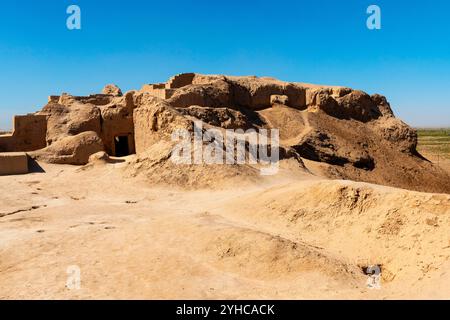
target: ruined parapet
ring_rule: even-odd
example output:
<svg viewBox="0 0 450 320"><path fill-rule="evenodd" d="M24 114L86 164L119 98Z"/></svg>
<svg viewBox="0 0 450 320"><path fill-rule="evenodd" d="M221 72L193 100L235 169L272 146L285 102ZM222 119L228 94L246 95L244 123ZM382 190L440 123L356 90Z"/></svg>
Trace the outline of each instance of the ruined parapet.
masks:
<svg viewBox="0 0 450 320"><path fill-rule="evenodd" d="M11 153L0 153L0 175L9 175L24 174L28 173L28 157L26 153L22 152L13 152Z"/></svg>
<svg viewBox="0 0 450 320"><path fill-rule="evenodd" d="M48 97L48 103L58 103L60 98L60 96L52 95Z"/></svg>
<svg viewBox="0 0 450 320"><path fill-rule="evenodd" d="M141 92L146 92L152 95L161 99L170 99L173 95L175 91L175 89L168 89L166 88L166 84L147 84L142 87Z"/></svg>
<svg viewBox="0 0 450 320"><path fill-rule="evenodd" d="M108 104L112 102L117 97L111 94L93 94L86 96L74 96L70 94L63 92L61 96L53 96L49 97L49 103L55 103L66 106L70 106L77 102L85 104L91 104L97 106L103 106Z"/></svg>
<svg viewBox="0 0 450 320"><path fill-rule="evenodd" d="M13 133L0 136L0 152L21 152L32 151L44 148L46 147L47 116L43 115L31 114L30 115L16 116L14 118L14 129Z"/></svg>
<svg viewBox="0 0 450 320"><path fill-rule="evenodd" d="M300 85L274 80L269 80L265 78L249 77L234 77L212 76L206 76L195 74L192 85L188 84L176 90L169 102L176 107L188 107L192 105L198 105L204 107L231 107L235 108L244 107L254 110L259 110L269 108L273 105L271 99L271 95L286 96L285 104L290 107L302 110L306 109L306 89Z"/></svg>
<svg viewBox="0 0 450 320"><path fill-rule="evenodd" d="M166 85L167 90L168 89L174 89L183 87L192 84L194 79L196 75L195 73L182 73L170 78Z"/></svg>
<svg viewBox="0 0 450 320"><path fill-rule="evenodd" d="M153 84L147 85L152 89L165 89L166 87L166 83L159 83L157 84Z"/></svg>

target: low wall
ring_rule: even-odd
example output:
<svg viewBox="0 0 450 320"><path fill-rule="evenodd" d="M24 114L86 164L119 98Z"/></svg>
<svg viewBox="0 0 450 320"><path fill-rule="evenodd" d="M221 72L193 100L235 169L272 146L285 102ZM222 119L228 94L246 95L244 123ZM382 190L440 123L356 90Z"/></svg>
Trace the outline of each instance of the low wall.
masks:
<svg viewBox="0 0 450 320"><path fill-rule="evenodd" d="M7 175L24 174L28 173L28 157L26 153L22 152L15 152L13 153L0 153L0 175Z"/></svg>

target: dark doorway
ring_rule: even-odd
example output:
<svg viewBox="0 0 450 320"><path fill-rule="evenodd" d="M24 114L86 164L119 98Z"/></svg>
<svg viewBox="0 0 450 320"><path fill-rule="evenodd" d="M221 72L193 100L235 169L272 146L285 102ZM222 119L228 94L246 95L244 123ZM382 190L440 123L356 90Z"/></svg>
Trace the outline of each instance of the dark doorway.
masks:
<svg viewBox="0 0 450 320"><path fill-rule="evenodd" d="M128 136L116 136L114 140L115 144L115 156L118 157L122 157L130 155L129 146Z"/></svg>

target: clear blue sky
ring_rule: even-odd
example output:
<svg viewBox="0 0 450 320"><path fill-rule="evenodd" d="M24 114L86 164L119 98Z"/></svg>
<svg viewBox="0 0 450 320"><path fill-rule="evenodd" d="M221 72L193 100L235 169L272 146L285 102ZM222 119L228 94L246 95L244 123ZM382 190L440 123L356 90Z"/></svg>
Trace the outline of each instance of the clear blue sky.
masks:
<svg viewBox="0 0 450 320"><path fill-rule="evenodd" d="M17 0L0 3L0 127L9 128L11 115L36 111L46 103L48 95L64 92L81 95L97 92L107 83L116 83L124 90L140 88L142 84L164 81L171 75L182 72L194 72L220 74L272 76L285 80L349 86L371 93L380 93L387 96L398 116L413 126L450 126L450 1L440 0L427 1L385 0L306 1L206 0L189 1L115 0ZM80 5L82 12L82 31L69 31L66 27L66 8L71 4ZM378 4L382 10L382 30L372 32L366 28L366 9L371 4Z"/></svg>

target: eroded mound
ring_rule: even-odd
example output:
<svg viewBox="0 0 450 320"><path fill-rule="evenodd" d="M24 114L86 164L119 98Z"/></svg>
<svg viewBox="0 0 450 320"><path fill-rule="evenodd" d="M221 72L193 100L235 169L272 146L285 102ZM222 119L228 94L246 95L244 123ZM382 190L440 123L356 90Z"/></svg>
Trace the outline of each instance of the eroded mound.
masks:
<svg viewBox="0 0 450 320"><path fill-rule="evenodd" d="M283 230L282 236L297 240L300 236L303 241L315 244L341 256L342 261L362 267L376 265L381 267L384 284L413 286L424 278L431 279L435 277L439 278L440 273L436 272L450 257L448 252L450 227L450 199L449 195L428 194L364 184L340 181L301 183L267 190L262 193L252 193L229 205L225 210L227 217L244 221L260 230Z"/></svg>
<svg viewBox="0 0 450 320"><path fill-rule="evenodd" d="M103 151L103 145L102 141L94 131L86 131L73 136L68 136L63 138L43 149L33 152L28 153L34 158L45 161L49 163L62 164L81 165L86 164L89 160L90 156L99 152Z"/></svg>
<svg viewBox="0 0 450 320"><path fill-rule="evenodd" d="M45 158L55 163L86 164L90 154L81 156L72 155L78 161L66 162L66 145L67 137L74 137L86 131L94 132L101 140L104 150L111 156L123 156L137 154L130 164L128 176L147 175L150 180L185 181L190 185L192 180L202 181L201 172L207 172L208 179L221 179L227 170L233 176L258 174L253 165L229 164L223 167L219 165L179 166L170 163L174 145L172 135L176 130L185 129L193 135L195 122L202 121L204 130L214 128L225 134L226 130L279 130L280 140L280 160L296 161L297 166L290 166L295 171L311 172L320 176L368 182L427 192L450 193L450 176L417 153L417 135L415 131L396 117L385 97L376 94L371 96L361 91L343 87L330 87L280 81L272 78L240 77L188 73L175 76L166 83L144 85L141 89L123 94L117 86L107 85L102 93L84 97L77 97L66 94L50 97L49 102L37 115L47 117ZM248 159L253 142L245 145ZM85 152L86 148L71 148L76 152ZM272 141L266 144L272 151ZM256 144L261 144L260 135ZM220 145L224 152L226 148Z"/></svg>

